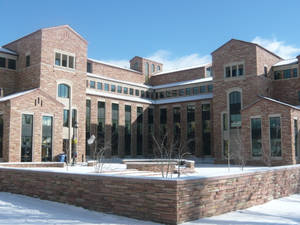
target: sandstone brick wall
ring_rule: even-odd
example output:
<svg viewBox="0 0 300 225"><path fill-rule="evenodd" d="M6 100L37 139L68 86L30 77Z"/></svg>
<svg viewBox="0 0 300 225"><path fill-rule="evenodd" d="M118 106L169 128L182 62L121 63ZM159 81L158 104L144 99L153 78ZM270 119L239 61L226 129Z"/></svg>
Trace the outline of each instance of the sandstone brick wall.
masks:
<svg viewBox="0 0 300 225"><path fill-rule="evenodd" d="M111 213L144 220L148 220L168 224L176 224L204 217L212 216L236 210L243 209L256 205L262 204L271 200L300 192L300 166L278 168L266 171L210 178L174 180L146 179L118 177L113 177L93 175L71 174L31 171L9 168L0 168L0 191L9 192L80 206L89 209L102 212Z"/></svg>
<svg viewBox="0 0 300 225"><path fill-rule="evenodd" d="M159 85L177 82L191 80L203 78L205 77L205 71L206 67L202 66L204 67L199 67L191 69L181 70L174 72L160 74L151 76L150 80L150 84L153 85Z"/></svg>

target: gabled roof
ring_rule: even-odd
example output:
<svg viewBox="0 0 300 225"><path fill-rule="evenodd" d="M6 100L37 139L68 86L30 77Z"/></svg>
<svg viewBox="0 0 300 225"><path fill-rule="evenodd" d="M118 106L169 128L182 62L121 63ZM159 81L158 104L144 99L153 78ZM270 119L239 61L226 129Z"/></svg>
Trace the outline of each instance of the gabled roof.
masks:
<svg viewBox="0 0 300 225"><path fill-rule="evenodd" d="M291 105L287 103L282 102L268 97L262 96L257 96L260 98L258 99L249 105L248 105L243 108L242 107L242 111L252 107L253 106L257 103L263 100L271 101L271 102L285 106L293 109L300 110L300 106L297 106Z"/></svg>
<svg viewBox="0 0 300 225"><path fill-rule="evenodd" d="M297 64L298 63L298 59L296 58L291 59L283 60L273 65L274 66L281 66L288 65Z"/></svg>
<svg viewBox="0 0 300 225"><path fill-rule="evenodd" d="M270 51L256 43L249 42L241 40L236 39L233 39L229 40L229 41L225 43L221 46L215 50L210 54L212 54L222 48L229 43L235 41L240 42L244 44L252 45L258 47L271 54L279 59L283 59L281 57Z"/></svg>
<svg viewBox="0 0 300 225"><path fill-rule="evenodd" d="M17 53L8 49L1 47L0 48L0 52L13 55L17 55Z"/></svg>

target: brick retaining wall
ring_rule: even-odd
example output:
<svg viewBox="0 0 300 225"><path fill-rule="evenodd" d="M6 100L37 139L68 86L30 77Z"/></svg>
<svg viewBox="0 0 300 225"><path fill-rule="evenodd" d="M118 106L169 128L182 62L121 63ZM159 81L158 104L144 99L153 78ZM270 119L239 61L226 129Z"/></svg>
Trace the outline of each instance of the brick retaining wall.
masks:
<svg viewBox="0 0 300 225"><path fill-rule="evenodd" d="M49 200L66 203L79 206L93 210L121 215L139 219L174 224L196 219L203 217L216 215L235 210L247 208L256 205L278 198L300 192L300 166L286 167L269 171L202 179L168 180L104 176L45 172L6 168L0 168L0 191L22 194Z"/></svg>

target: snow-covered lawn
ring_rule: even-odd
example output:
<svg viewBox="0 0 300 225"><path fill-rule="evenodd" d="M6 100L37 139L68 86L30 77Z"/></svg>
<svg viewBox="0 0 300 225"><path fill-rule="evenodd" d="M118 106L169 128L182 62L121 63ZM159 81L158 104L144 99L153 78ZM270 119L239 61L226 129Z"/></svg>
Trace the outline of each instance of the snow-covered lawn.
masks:
<svg viewBox="0 0 300 225"><path fill-rule="evenodd" d="M300 166L300 165L283 166L275 167L262 167L246 166L243 170L238 166L231 166L229 171L227 165L209 164L196 164L194 173L182 174L180 178L202 178L240 174L252 172L272 170L281 168L286 167ZM157 178L160 179L161 177L161 173L157 172L143 171L139 171L131 169L126 171L126 165L121 163L106 163L103 167L102 175L116 176L139 177ZM81 165L79 164L75 166L67 166L63 168L55 167L44 167L24 168L21 169L28 170L33 170L53 172L64 173L87 174L93 175L100 174L95 172L95 168L92 166ZM173 174L173 178L177 178L177 174Z"/></svg>
<svg viewBox="0 0 300 225"><path fill-rule="evenodd" d="M42 225L46 224L57 225L69 224L76 225L100 224L147 225L155 225L156 223L131 219L114 215L90 211L82 208L54 202L42 200L25 196L1 192L0 193L0 224L23 225ZM213 217L200 219L195 221L184 223L184 225L195 225L200 224L215 225L271 225L294 224L300 224L300 194L271 201L263 205L253 207L245 210L241 210Z"/></svg>

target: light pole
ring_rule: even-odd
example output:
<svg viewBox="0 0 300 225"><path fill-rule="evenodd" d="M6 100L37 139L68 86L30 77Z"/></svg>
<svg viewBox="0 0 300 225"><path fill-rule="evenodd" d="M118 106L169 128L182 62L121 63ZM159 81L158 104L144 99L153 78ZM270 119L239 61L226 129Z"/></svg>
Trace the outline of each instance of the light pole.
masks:
<svg viewBox="0 0 300 225"><path fill-rule="evenodd" d="M72 147L73 145L72 150L72 165L74 166L76 164L77 154L77 147L78 139L77 134L78 126L77 122L75 122L73 128L73 134Z"/></svg>

